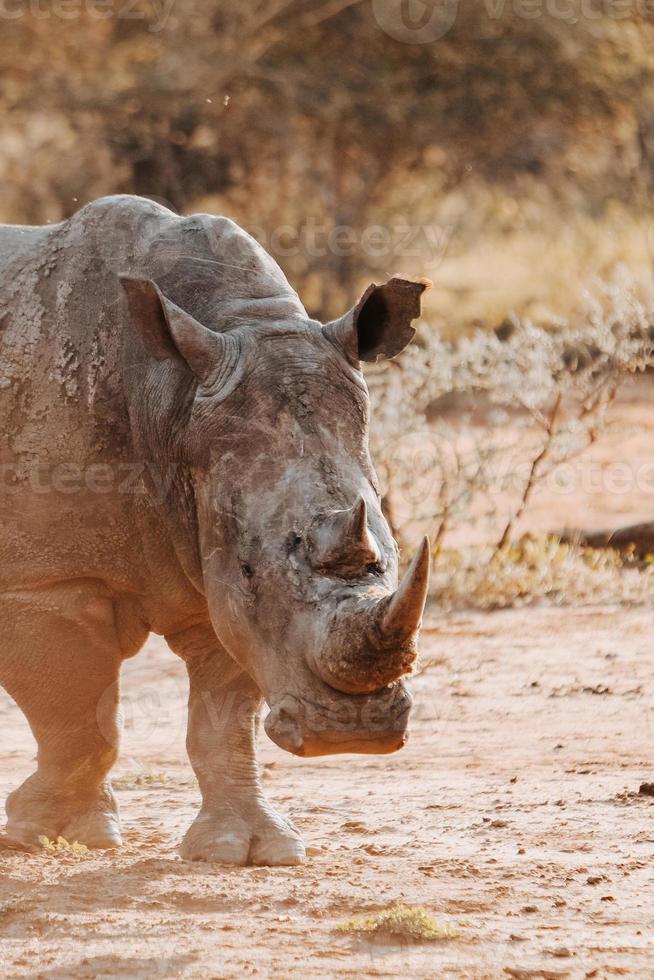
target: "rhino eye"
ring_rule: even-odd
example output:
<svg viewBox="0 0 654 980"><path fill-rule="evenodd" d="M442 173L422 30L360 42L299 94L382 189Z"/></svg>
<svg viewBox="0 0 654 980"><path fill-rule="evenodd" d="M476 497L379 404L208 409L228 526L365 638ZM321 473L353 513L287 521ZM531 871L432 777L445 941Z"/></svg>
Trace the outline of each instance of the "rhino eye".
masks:
<svg viewBox="0 0 654 980"><path fill-rule="evenodd" d="M254 573L252 568L249 564L245 562L241 562L241 571L244 577L249 580L253 577Z"/></svg>
<svg viewBox="0 0 654 980"><path fill-rule="evenodd" d="M286 540L286 552L288 556L294 553L298 548L302 542L302 538L299 534L295 533L290 533Z"/></svg>
<svg viewBox="0 0 654 980"><path fill-rule="evenodd" d="M369 574L381 575L385 571L385 567L383 563L379 561L370 563L366 567L366 572Z"/></svg>

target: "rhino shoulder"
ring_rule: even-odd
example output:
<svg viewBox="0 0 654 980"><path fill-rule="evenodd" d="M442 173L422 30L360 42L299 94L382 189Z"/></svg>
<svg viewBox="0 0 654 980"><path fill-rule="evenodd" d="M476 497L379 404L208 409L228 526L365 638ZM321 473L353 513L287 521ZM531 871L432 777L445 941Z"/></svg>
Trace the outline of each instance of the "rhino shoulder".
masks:
<svg viewBox="0 0 654 980"><path fill-rule="evenodd" d="M86 218L88 220L101 220L107 217L118 217L130 215L146 215L155 214L170 217L178 217L173 211L154 200L136 195L126 194L116 194L102 197L88 203L78 210L70 220Z"/></svg>
<svg viewBox="0 0 654 980"><path fill-rule="evenodd" d="M172 223L176 224L181 220L173 211L152 200L134 195L125 194L102 197L87 204L70 217L66 223L70 232L75 233L78 229L81 234L101 233L110 238L118 235L122 239L139 234L143 230Z"/></svg>

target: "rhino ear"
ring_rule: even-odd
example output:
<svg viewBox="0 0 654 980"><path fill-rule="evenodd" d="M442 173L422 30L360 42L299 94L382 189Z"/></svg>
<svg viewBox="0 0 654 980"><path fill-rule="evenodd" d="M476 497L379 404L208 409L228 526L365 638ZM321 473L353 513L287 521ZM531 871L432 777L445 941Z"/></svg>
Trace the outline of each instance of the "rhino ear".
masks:
<svg viewBox="0 0 654 980"><path fill-rule="evenodd" d="M166 297L152 280L135 279L121 276L120 281L125 291L132 320L139 331L148 352L159 361L180 356L201 384L209 386L222 371L233 338L223 334L215 333L204 326Z"/></svg>
<svg viewBox="0 0 654 980"><path fill-rule="evenodd" d="M432 285L427 279L416 282L395 277L382 285L369 285L353 309L342 318L324 327L325 333L340 345L349 356L357 360L373 362L383 358L391 358L398 354L410 343L416 332L411 322L421 315L421 294Z"/></svg>

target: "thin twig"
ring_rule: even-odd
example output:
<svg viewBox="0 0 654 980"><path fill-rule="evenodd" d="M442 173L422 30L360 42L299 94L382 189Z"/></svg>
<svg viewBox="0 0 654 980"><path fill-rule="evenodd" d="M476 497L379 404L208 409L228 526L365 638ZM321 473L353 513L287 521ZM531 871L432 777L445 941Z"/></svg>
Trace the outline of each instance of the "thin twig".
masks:
<svg viewBox="0 0 654 980"><path fill-rule="evenodd" d="M509 540L514 526L525 510L538 479L540 465L548 457L555 431L555 427L562 399L562 393L559 391L552 409L546 429L546 439L542 448L532 462L529 474L518 508L509 519L496 549L496 554L504 549Z"/></svg>

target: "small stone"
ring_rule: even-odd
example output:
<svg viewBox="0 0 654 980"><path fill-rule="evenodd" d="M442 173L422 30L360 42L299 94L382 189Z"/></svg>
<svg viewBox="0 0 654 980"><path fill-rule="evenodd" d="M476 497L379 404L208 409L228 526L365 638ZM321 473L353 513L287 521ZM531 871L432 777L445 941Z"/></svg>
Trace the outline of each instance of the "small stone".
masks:
<svg viewBox="0 0 654 980"><path fill-rule="evenodd" d="M543 950L546 953L554 957L561 958L568 958L572 956L571 952L568 948L563 946L559 946Z"/></svg>

